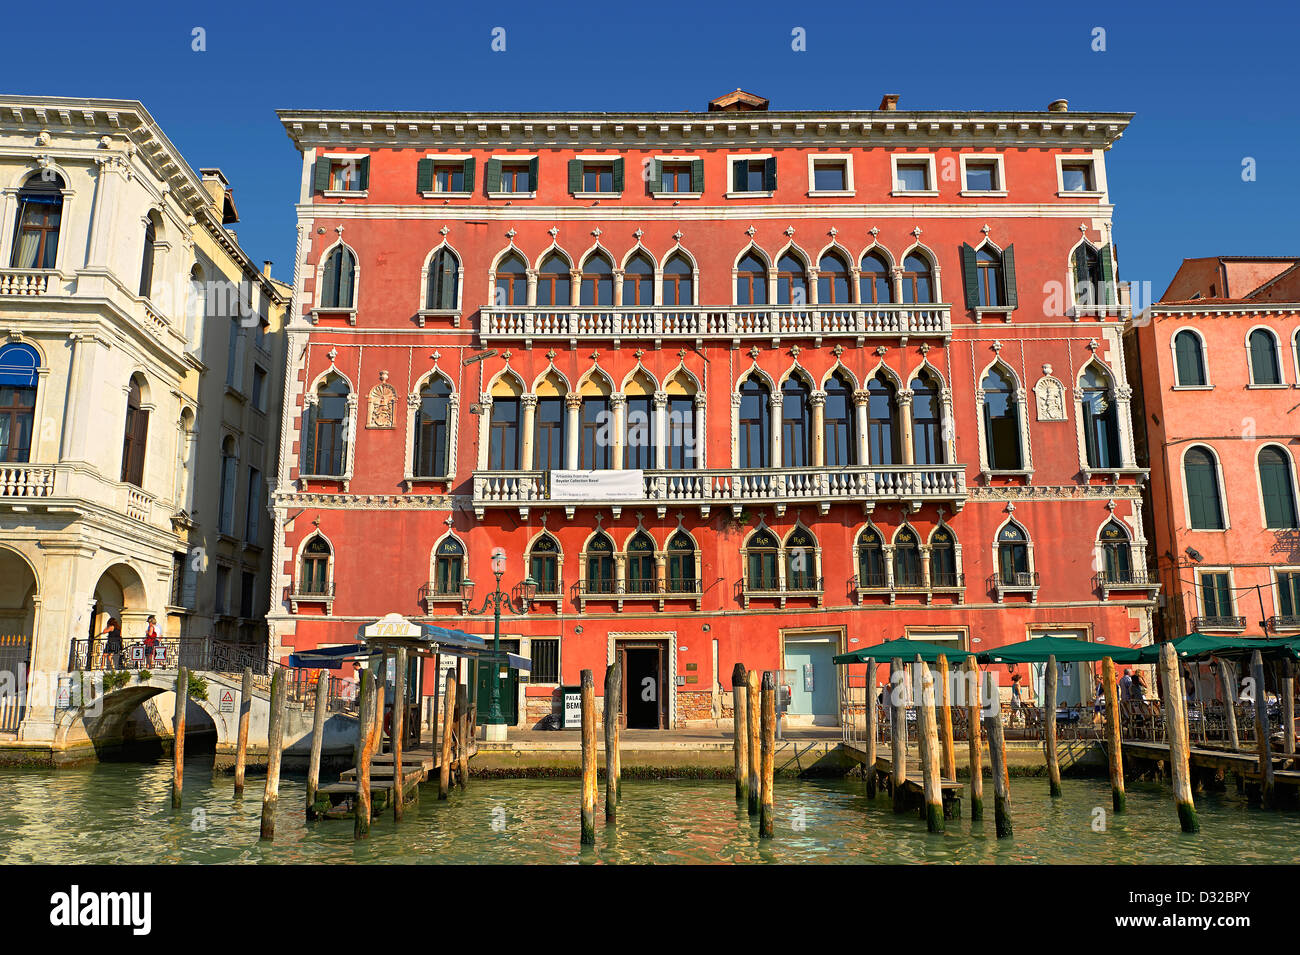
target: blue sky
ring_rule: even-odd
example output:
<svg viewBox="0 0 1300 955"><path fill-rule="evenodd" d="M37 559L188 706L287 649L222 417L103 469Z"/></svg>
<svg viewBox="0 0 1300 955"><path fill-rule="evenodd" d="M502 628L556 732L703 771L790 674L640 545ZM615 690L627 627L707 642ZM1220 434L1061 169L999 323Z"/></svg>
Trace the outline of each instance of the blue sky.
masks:
<svg viewBox="0 0 1300 955"><path fill-rule="evenodd" d="M1294 4L1186 3L1144 10L1134 3L871 4L693 3L674 16L672 3L565 4L315 3L134 4L130 10L100 3L62 6L53 35L46 6L22 3L6 13L7 34L48 39L7 45L4 93L139 98L194 167L221 166L236 189L240 242L255 260L274 259L278 276L287 277L292 256L298 157L274 115L275 108L702 110L710 98L739 86L770 98L774 109L875 108L884 92L899 92L901 109L1040 109L1061 96L1075 109L1130 111L1139 114L1107 160L1123 277L1162 292L1182 258L1216 254L1300 254L1300 68L1295 43L1300 11ZM491 30L506 28L506 52L491 51ZM793 28L806 30L807 52L791 50ZM206 52L191 50L193 27L206 30ZM1095 28L1105 29L1105 52L1092 50ZM1254 159L1256 180L1242 181L1244 159Z"/></svg>

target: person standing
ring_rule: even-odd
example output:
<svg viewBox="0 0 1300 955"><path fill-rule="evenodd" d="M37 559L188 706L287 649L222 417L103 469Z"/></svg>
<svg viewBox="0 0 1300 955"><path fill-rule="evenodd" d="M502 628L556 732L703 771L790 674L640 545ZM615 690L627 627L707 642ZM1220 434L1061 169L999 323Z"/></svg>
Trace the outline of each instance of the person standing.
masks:
<svg viewBox="0 0 1300 955"><path fill-rule="evenodd" d="M156 625L156 618L153 614L147 617L147 628L143 642L146 669L153 666L159 637Z"/></svg>
<svg viewBox="0 0 1300 955"><path fill-rule="evenodd" d="M1118 687L1120 700L1127 703L1133 699L1133 680L1129 670L1125 669L1119 682Z"/></svg>
<svg viewBox="0 0 1300 955"><path fill-rule="evenodd" d="M119 621L110 617L99 637L103 639L100 668L105 670L120 668L123 645Z"/></svg>

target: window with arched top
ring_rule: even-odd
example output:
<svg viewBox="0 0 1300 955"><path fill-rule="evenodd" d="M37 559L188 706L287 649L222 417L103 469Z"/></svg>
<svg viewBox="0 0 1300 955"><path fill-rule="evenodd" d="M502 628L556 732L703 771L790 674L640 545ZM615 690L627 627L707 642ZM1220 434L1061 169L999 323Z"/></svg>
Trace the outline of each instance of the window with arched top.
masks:
<svg viewBox="0 0 1300 955"><path fill-rule="evenodd" d="M956 558L955 538L951 530L945 525L941 525L932 533L930 545L930 582L932 587L938 589L953 588L958 586L958 576Z"/></svg>
<svg viewBox="0 0 1300 955"><path fill-rule="evenodd" d="M670 469L678 470L699 466L700 460L695 423L695 385L686 375L679 373L670 377L665 386L668 398L666 411L667 423L666 445L667 465Z"/></svg>
<svg viewBox="0 0 1300 955"><path fill-rule="evenodd" d="M857 545L858 589L877 589L885 587L887 582L886 568L881 538L873 528L866 526L859 535Z"/></svg>
<svg viewBox="0 0 1300 955"><path fill-rule="evenodd" d="M536 283L536 305L546 307L566 307L571 305L571 267L564 257L557 252L553 252L546 257L538 271Z"/></svg>
<svg viewBox="0 0 1300 955"><path fill-rule="evenodd" d="M764 528L755 531L748 540L746 550L746 571L745 588L749 591L775 591L779 589L778 561L779 545L774 533Z"/></svg>
<svg viewBox="0 0 1300 955"><path fill-rule="evenodd" d="M522 307L527 305L527 268L523 258L516 253L512 252L497 264L495 272L494 307L499 308ZM543 303L540 296L543 275L539 272L538 280L539 294L538 304L552 304L550 301ZM567 290L568 272L566 264L564 273ZM565 304L568 304L566 292Z"/></svg>
<svg viewBox="0 0 1300 955"><path fill-rule="evenodd" d="M943 463L945 458L945 445L942 429L942 409L940 385L932 373L923 368L911 382L912 397L912 419L914 463L918 465L934 465Z"/></svg>
<svg viewBox="0 0 1300 955"><path fill-rule="evenodd" d="M798 375L791 375L782 387L782 467L804 467L811 464L810 444L811 424L810 392L807 383Z"/></svg>
<svg viewBox="0 0 1300 955"><path fill-rule="evenodd" d="M459 595L461 583L465 578L465 549L459 540L449 536L440 541L435 550L433 588L434 593L442 596Z"/></svg>
<svg viewBox="0 0 1300 955"><path fill-rule="evenodd" d="M679 253L674 253L665 264L662 280L664 306L690 306L694 304L693 283L693 271L685 256Z"/></svg>
<svg viewBox="0 0 1300 955"><path fill-rule="evenodd" d="M600 533L588 543L586 554L586 593L611 594L616 591L616 580L613 543L605 533Z"/></svg>
<svg viewBox="0 0 1300 955"><path fill-rule="evenodd" d="M864 304L888 304L893 302L893 286L890 268L882 256L876 252L870 252L862 257L859 283L860 289L860 302Z"/></svg>
<svg viewBox="0 0 1300 955"><path fill-rule="evenodd" d="M1087 465L1093 468L1118 468L1121 464L1118 418L1115 405L1112 380L1109 375L1095 363L1090 363L1084 370L1080 378L1080 399Z"/></svg>
<svg viewBox="0 0 1300 955"><path fill-rule="evenodd" d="M1019 470L1023 468L1020 422L1016 385L1009 372L999 365L995 365L986 375L981 386L983 393L983 419L987 465L990 470Z"/></svg>
<svg viewBox="0 0 1300 955"><path fill-rule="evenodd" d="M998 579L1004 587L1027 586L1031 584L1027 535L1017 523L1007 523L999 532L997 544L998 566Z"/></svg>
<svg viewBox="0 0 1300 955"><path fill-rule="evenodd" d="M1207 384L1206 368L1203 344L1201 338L1193 331L1185 329L1178 332L1174 337L1174 345L1176 384L1180 386L1203 386Z"/></svg>
<svg viewBox="0 0 1300 955"><path fill-rule="evenodd" d="M626 549L626 589L629 594L649 594L657 592L657 582L654 541L643 530L635 534L629 539Z"/></svg>
<svg viewBox="0 0 1300 955"><path fill-rule="evenodd" d="M916 252L906 256L903 263L902 282L902 302L906 304L931 303L935 301L933 287L933 273L929 260Z"/></svg>
<svg viewBox="0 0 1300 955"><path fill-rule="evenodd" d="M788 253L779 258L777 270L777 304L800 306L808 304L807 274L803 262L793 254Z"/></svg>
<svg viewBox="0 0 1300 955"><path fill-rule="evenodd" d="M1184 481L1188 504L1188 521L1190 529L1207 530L1225 530L1224 513L1220 492L1217 460L1207 448L1195 446L1188 449L1183 459Z"/></svg>
<svg viewBox="0 0 1300 955"><path fill-rule="evenodd" d="M818 589L816 574L816 541L810 531L802 527L797 527L787 538L785 550L786 560L786 588L792 591L812 591Z"/></svg>
<svg viewBox="0 0 1300 955"><path fill-rule="evenodd" d="M151 212L144 225L144 235L140 279L138 293L141 297L147 298L151 296L153 288L154 263L156 247L157 231L154 215Z"/></svg>
<svg viewBox="0 0 1300 955"><path fill-rule="evenodd" d="M448 382L440 376L436 376L420 390L420 402L415 412L413 460L415 477L441 477L450 475L450 440L454 423L451 419L451 398L452 390Z"/></svg>
<svg viewBox="0 0 1300 955"><path fill-rule="evenodd" d="M534 469L546 471L563 469L565 465L566 431L567 423L563 395L543 395L538 398L535 412L534 429Z"/></svg>
<svg viewBox="0 0 1300 955"><path fill-rule="evenodd" d="M11 267L22 269L55 269L63 208L63 190L65 186L63 179L56 174L46 178L47 173L34 173L26 181L18 193L18 204L16 233L11 259Z"/></svg>
<svg viewBox="0 0 1300 955"><path fill-rule="evenodd" d="M897 424L898 419L897 390L891 381L882 373L877 373L868 383L868 447L870 464L892 465L901 463L900 445Z"/></svg>
<svg viewBox="0 0 1300 955"><path fill-rule="evenodd" d="M842 372L836 370L826 382L824 408L824 460L826 465L832 467L849 466L857 463L857 426L852 397L853 387Z"/></svg>
<svg viewBox="0 0 1300 955"><path fill-rule="evenodd" d="M834 252L829 252L820 259L817 284L818 288L818 305L843 305L851 302L850 281L848 267L840 255Z"/></svg>
<svg viewBox="0 0 1300 955"><path fill-rule="evenodd" d="M770 437L771 433L771 409L770 392L766 384L752 375L741 385L739 415L739 467L747 469L771 467Z"/></svg>
<svg viewBox="0 0 1300 955"><path fill-rule="evenodd" d="M905 527L899 530L895 538L893 555L894 571L894 587L901 589L919 589L922 585L922 579L919 544L919 539L912 529Z"/></svg>
<svg viewBox="0 0 1300 955"><path fill-rule="evenodd" d="M138 379L132 378L128 389L121 472L120 481L142 488L145 469L145 460L148 432L149 412L142 407L142 391Z"/></svg>
<svg viewBox="0 0 1300 955"><path fill-rule="evenodd" d="M579 468L585 470L608 469L612 467L613 419L608 393L589 393L583 395L581 400L580 425Z"/></svg>
<svg viewBox="0 0 1300 955"><path fill-rule="evenodd" d="M0 463L24 463L30 461L40 360L39 354L32 346L22 343L11 343L0 347Z"/></svg>
<svg viewBox="0 0 1300 955"><path fill-rule="evenodd" d="M628 262L624 270L622 306L648 307L654 306L654 267L648 256L638 251Z"/></svg>
<svg viewBox="0 0 1300 955"><path fill-rule="evenodd" d="M1251 383L1255 385L1276 385L1282 383L1279 353L1276 336L1268 329L1258 328L1251 332L1248 339L1250 373Z"/></svg>
<svg viewBox="0 0 1300 955"><path fill-rule="evenodd" d="M537 583L537 594L542 595L556 595L560 593L562 583L559 573L559 562L560 550L558 542L549 534L542 534L532 545L529 551L529 573Z"/></svg>
<svg viewBox="0 0 1300 955"><path fill-rule="evenodd" d="M1105 288L1102 256L1099 250L1084 241L1075 250L1072 263L1075 304L1082 306L1093 306L1102 304Z"/></svg>
<svg viewBox="0 0 1300 955"><path fill-rule="evenodd" d="M1128 533L1116 520L1106 522L1101 531L1098 542L1101 552L1102 572L1107 583L1130 583L1133 579L1130 542Z"/></svg>
<svg viewBox="0 0 1300 955"><path fill-rule="evenodd" d="M426 308L432 310L455 310L458 305L459 261L451 250L444 247L436 252L430 262L426 290Z"/></svg>
<svg viewBox="0 0 1300 955"><path fill-rule="evenodd" d="M608 307L613 305L613 281L612 266L608 258L602 253L597 252L587 259L582 268L579 304L584 307Z"/></svg>
<svg viewBox="0 0 1300 955"><path fill-rule="evenodd" d="M697 593L701 587L697 575L696 551L692 539L684 532L679 530L670 537L666 546L667 558L667 575L666 588L669 593Z"/></svg>
<svg viewBox="0 0 1300 955"><path fill-rule="evenodd" d="M493 396L489 425L489 446L488 469L509 471L520 468L520 438L521 410L519 397L512 395Z"/></svg>
<svg viewBox="0 0 1300 955"><path fill-rule="evenodd" d="M328 595L330 591L330 566L332 551L328 543L321 536L315 536L303 548L300 564L298 591L299 595L312 596Z"/></svg>
<svg viewBox="0 0 1300 955"><path fill-rule="evenodd" d="M656 427L653 401L654 385L643 372L637 372L625 387L624 469L649 469L655 467Z"/></svg>
<svg viewBox="0 0 1300 955"><path fill-rule="evenodd" d="M767 267L758 256L751 252L742 258L737 267L736 284L736 305L762 306L768 303Z"/></svg>
<svg viewBox="0 0 1300 955"><path fill-rule="evenodd" d="M994 249L986 245L975 251L977 298L978 306L982 308L997 308L1006 304L1002 256Z"/></svg>
<svg viewBox="0 0 1300 955"><path fill-rule="evenodd" d="M355 299L355 287L356 260L351 250L341 245L337 245L328 253L322 272L322 282L320 294L320 307L328 309L353 309Z"/></svg>
<svg viewBox="0 0 1300 955"><path fill-rule="evenodd" d="M320 476L343 476L346 468L349 412L348 401L350 390L348 384L340 375L331 374L317 386L315 404L307 409L303 423L303 437L306 444L303 455L308 474Z"/></svg>
<svg viewBox="0 0 1300 955"><path fill-rule="evenodd" d="M1278 447L1265 446L1258 453L1258 471L1265 518L1265 528L1270 529L1294 529L1298 527L1293 469L1290 457Z"/></svg>

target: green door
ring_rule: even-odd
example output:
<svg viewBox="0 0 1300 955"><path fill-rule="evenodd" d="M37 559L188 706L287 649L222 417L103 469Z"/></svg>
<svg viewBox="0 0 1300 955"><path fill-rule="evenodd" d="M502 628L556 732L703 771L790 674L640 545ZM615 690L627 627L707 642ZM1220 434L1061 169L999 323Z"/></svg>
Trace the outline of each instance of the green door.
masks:
<svg viewBox="0 0 1300 955"><path fill-rule="evenodd" d="M504 658L497 666L492 666L489 653L480 658L477 692L478 719L480 724L484 723L490 707L491 679L498 678L500 685L500 708L506 724L512 726L517 725L518 679L518 670L506 669L506 678L500 678L499 674L505 666ZM501 641L503 652L517 653L517 641L506 641ZM514 649L507 643L515 643Z"/></svg>

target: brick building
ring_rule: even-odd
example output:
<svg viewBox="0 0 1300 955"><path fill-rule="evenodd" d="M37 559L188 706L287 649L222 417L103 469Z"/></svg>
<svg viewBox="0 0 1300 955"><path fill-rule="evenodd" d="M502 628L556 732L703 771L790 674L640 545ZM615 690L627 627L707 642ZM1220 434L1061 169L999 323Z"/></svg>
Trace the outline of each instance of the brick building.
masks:
<svg viewBox="0 0 1300 955"><path fill-rule="evenodd" d="M839 718L833 653L905 634L980 650L1047 632L1125 644L1148 641L1152 608L1122 335L1128 291L1117 281L1104 157L1130 120L1129 114L1069 112L1063 100L1036 112L900 111L891 96L875 111L770 111L765 100L737 90L698 113L400 113L285 110L279 115L303 159L283 445L275 508L284 603L269 619L280 651L351 642L359 623L393 612L490 634L491 621L469 615L460 581L476 583L475 605L493 585L492 552L504 553L503 588L538 584L530 614L503 618L502 633L535 667L510 698L519 722L534 725L557 707L557 688L621 655L629 685L664 692L625 694L628 725L670 726L723 713L733 664L794 670L792 715L824 724Z"/></svg>

